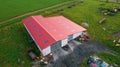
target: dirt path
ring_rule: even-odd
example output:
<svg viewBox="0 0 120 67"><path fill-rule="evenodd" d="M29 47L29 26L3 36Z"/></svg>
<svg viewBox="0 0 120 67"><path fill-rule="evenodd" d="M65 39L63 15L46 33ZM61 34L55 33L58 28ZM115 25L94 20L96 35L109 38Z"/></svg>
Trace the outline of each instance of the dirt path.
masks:
<svg viewBox="0 0 120 67"><path fill-rule="evenodd" d="M66 2L58 4L45 8L37 10L23 14L12 18L7 20L1 21L0 24L6 23L7 22L12 21L25 16L33 14L39 12L43 11L57 7L63 5L67 4L71 2L72 2L74 1L69 1L67 2Z"/></svg>

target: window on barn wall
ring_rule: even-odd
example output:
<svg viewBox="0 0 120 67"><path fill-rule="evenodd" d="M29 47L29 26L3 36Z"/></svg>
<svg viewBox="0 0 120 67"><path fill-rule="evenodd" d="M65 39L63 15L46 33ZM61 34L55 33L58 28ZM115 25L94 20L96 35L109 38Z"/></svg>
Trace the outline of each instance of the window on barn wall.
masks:
<svg viewBox="0 0 120 67"><path fill-rule="evenodd" d="M32 22L28 22L31 24L32 24Z"/></svg>
<svg viewBox="0 0 120 67"><path fill-rule="evenodd" d="M59 41L57 42L51 46L51 51L54 52L58 49L61 48L61 41Z"/></svg>
<svg viewBox="0 0 120 67"><path fill-rule="evenodd" d="M46 44L50 41L48 40L46 40L42 43L45 44Z"/></svg>
<svg viewBox="0 0 120 67"><path fill-rule="evenodd" d="M39 34L38 36L40 39L43 35L44 34Z"/></svg>
<svg viewBox="0 0 120 67"><path fill-rule="evenodd" d="M41 32L39 31L41 30L36 30L37 33Z"/></svg>
<svg viewBox="0 0 120 67"><path fill-rule="evenodd" d="M35 24L34 26L33 24L32 28L36 28Z"/></svg>
<svg viewBox="0 0 120 67"><path fill-rule="evenodd" d="M69 41L73 39L73 35L69 35L68 40Z"/></svg>

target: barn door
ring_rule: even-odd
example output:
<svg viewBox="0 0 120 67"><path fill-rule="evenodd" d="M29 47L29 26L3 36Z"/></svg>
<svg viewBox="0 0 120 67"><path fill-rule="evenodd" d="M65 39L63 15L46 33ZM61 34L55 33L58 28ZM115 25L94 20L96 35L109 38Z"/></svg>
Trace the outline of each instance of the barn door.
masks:
<svg viewBox="0 0 120 67"><path fill-rule="evenodd" d="M51 46L51 51L54 52L58 49L61 48L61 41L60 41L56 43Z"/></svg>
<svg viewBox="0 0 120 67"><path fill-rule="evenodd" d="M71 35L68 37L68 41L71 41L73 39L73 35Z"/></svg>

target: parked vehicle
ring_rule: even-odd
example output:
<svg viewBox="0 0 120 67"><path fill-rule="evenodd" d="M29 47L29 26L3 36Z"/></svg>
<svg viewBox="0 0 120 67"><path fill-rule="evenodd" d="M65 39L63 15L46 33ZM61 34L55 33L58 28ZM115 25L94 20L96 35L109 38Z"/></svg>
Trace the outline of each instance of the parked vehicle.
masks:
<svg viewBox="0 0 120 67"><path fill-rule="evenodd" d="M90 63L90 67L97 67L95 63L91 62L93 63Z"/></svg>
<svg viewBox="0 0 120 67"><path fill-rule="evenodd" d="M37 56L36 55L30 47L27 51L28 54L33 60L37 60Z"/></svg>
<svg viewBox="0 0 120 67"><path fill-rule="evenodd" d="M110 65L98 57L96 56L90 56L90 57L87 62L87 63L89 66L90 67L106 67L110 66Z"/></svg>

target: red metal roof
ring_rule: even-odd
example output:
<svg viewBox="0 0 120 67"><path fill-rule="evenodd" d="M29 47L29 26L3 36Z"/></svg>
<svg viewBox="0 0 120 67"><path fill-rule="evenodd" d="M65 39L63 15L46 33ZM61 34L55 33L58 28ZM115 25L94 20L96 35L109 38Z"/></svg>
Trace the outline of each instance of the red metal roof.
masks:
<svg viewBox="0 0 120 67"><path fill-rule="evenodd" d="M30 17L29 17L25 19L22 21L26 27L30 34L32 36L36 43L39 47L41 50L42 50L47 47L60 40L62 40L66 38L70 35L75 33L84 31L87 30L82 27L76 24L63 16L49 17L45 18L41 16L32 16Z"/></svg>

